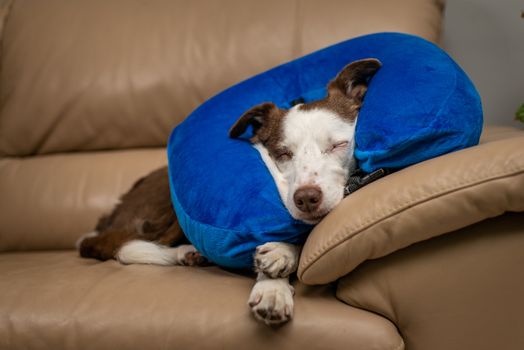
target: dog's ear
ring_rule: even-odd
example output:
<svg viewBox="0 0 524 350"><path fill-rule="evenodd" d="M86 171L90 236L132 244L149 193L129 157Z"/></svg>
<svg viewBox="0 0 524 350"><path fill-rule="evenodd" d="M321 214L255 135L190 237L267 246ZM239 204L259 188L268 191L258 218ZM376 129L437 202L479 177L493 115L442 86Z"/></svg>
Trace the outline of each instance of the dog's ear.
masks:
<svg viewBox="0 0 524 350"><path fill-rule="evenodd" d="M378 59L372 58L368 58L352 62L343 68L338 74L335 79L330 82L328 86L328 90L329 94L342 92L346 96L351 99L361 102L366 92L369 79L371 78L382 65Z"/></svg>
<svg viewBox="0 0 524 350"><path fill-rule="evenodd" d="M234 124L229 131L229 136L232 138L237 138L241 136L247 129L251 125L253 129L253 134L256 136L261 128L269 123L272 116L279 112L279 108L273 103L267 102L256 106L250 109L243 114Z"/></svg>

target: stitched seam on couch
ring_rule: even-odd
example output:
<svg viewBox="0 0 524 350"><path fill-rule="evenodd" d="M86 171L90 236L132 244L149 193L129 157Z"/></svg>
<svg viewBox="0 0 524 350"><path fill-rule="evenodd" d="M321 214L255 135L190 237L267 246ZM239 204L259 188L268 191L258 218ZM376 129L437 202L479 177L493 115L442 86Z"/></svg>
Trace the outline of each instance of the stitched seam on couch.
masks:
<svg viewBox="0 0 524 350"><path fill-rule="evenodd" d="M0 40L2 40L4 35L5 27L9 14L10 16L11 9L13 5L13 0L0 0Z"/></svg>
<svg viewBox="0 0 524 350"><path fill-rule="evenodd" d="M14 0L0 0L0 72L4 71L3 70L4 45L4 39L6 26L8 19L10 15ZM0 144L0 156L2 157L6 156L6 152L3 151L3 146L5 145ZM2 117L2 110L0 107L0 121ZM1 133L1 125L0 127L0 135Z"/></svg>
<svg viewBox="0 0 524 350"><path fill-rule="evenodd" d="M443 188L421 198L417 198L402 204L390 210L386 214L381 213L353 229L345 230L341 233L336 235L308 258L303 264L304 269L301 275L305 275L307 270L317 261L323 256L337 246L350 239L372 226L378 224L386 219L415 206L446 195L483 184L489 182L501 179L515 177L524 174L524 169L520 168L513 169L497 174L492 174L482 178L472 180L462 183L455 184L449 187Z"/></svg>

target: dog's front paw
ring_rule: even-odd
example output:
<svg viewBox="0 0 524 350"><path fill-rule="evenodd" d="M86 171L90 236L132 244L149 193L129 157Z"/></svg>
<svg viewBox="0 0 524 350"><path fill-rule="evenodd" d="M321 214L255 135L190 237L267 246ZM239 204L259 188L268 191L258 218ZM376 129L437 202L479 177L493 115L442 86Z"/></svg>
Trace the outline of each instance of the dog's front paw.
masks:
<svg viewBox="0 0 524 350"><path fill-rule="evenodd" d="M251 292L248 302L255 318L263 322L267 325L277 325L282 324L290 320L293 316L293 298L294 290L285 277L278 279L268 279L257 281Z"/></svg>
<svg viewBox="0 0 524 350"><path fill-rule="evenodd" d="M255 269L256 272L261 272L268 276L273 278L282 277L286 277L297 270L300 249L299 247L288 243L276 242L269 242L257 247L254 259Z"/></svg>

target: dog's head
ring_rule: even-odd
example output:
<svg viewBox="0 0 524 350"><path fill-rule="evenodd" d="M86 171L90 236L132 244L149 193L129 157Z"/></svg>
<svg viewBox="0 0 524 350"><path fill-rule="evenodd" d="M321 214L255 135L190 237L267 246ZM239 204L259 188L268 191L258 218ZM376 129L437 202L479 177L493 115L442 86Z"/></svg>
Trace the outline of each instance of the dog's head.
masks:
<svg viewBox="0 0 524 350"><path fill-rule="evenodd" d="M252 126L254 135L250 142L264 146L274 164L266 164L281 173L285 184L277 182L277 185L286 186L285 190L279 189L286 207L294 218L309 223L316 223L337 205L343 198L344 190L349 174L356 165L353 157L355 124L367 87L368 80L381 66L380 61L373 59L363 59L347 65L328 85L328 97L311 103L297 105L288 110L281 109L269 102L254 107L243 114L230 130L230 137L238 137L244 133L248 126Z"/></svg>

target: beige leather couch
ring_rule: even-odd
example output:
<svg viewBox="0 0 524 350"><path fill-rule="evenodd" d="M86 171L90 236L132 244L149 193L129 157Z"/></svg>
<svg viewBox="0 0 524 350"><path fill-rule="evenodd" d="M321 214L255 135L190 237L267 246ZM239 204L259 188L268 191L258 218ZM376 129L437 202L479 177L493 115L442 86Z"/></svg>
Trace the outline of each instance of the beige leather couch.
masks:
<svg viewBox="0 0 524 350"><path fill-rule="evenodd" d="M524 213L524 162L524 132L500 128L487 129L479 146L425 162L386 177L346 198L310 235L301 258L296 287L295 319L276 330L254 321L246 304L253 277L214 267L205 268L130 266L79 258L73 247L76 238L92 229L98 216L109 210L136 179L166 162L164 146L171 129L204 100L230 85L266 69L325 46L362 34L380 31L398 31L416 34L438 43L443 4L435 0L307 0L285 1L229 0L225 1L139 0L1 0L0 9L0 349L357 349L411 350L524 349Z"/></svg>

